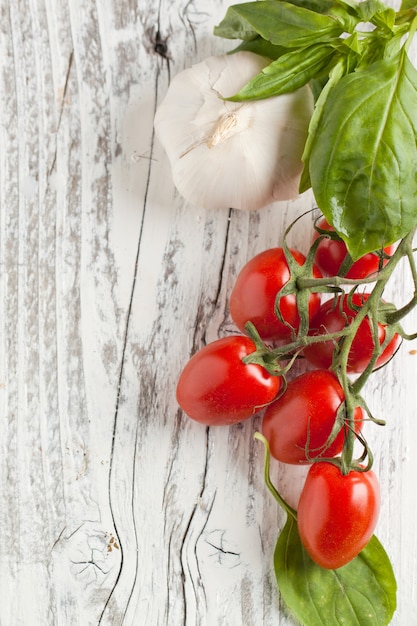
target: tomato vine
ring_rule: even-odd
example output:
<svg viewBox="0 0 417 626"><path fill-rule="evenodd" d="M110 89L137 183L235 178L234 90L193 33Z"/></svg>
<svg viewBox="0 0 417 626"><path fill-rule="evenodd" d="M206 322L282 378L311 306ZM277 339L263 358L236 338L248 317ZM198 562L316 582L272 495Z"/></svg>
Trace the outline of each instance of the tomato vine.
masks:
<svg viewBox="0 0 417 626"><path fill-rule="evenodd" d="M192 418L209 425L234 423L264 410L264 428L269 437L256 433L265 446L264 478L269 490L289 517L277 540L274 561L277 582L286 603L305 626L333 625L336 613L342 615L344 624L388 625L396 606L396 581L389 558L373 533L379 514L379 485L373 469L374 454L362 431L363 420L384 425L368 405L363 394L368 378L392 358L402 341L417 338L403 329L402 321L417 305L417 270L413 245L417 224L416 198L417 126L417 72L407 55L417 27L417 5L411 0L404 0L398 12L377 0L264 0L232 5L214 32L221 37L242 41L233 52L249 51L265 58L262 69L234 95L222 100L240 103L280 96L309 86L314 96L314 108L303 153L299 192L311 189L320 209L309 251L305 257L288 245L290 231L302 216L286 229L281 247L260 253L241 270L231 295L230 310L233 321L247 341L242 352L240 336L232 336L227 346L215 342L192 357L181 374L177 389L177 401ZM297 511L288 505L269 477L270 454L282 462L310 464ZM413 285L413 296L401 308L383 300L388 284L402 261L408 263ZM303 358L316 368L314 376L288 378L294 363ZM313 384L321 385L328 402L313 407L306 400ZM322 273L319 255L332 254L336 249L336 257ZM343 601L336 607L339 587L344 589ZM364 600L358 599L366 583L369 590ZM307 600L300 576L311 592ZM288 433L278 430L288 421Z"/></svg>
<svg viewBox="0 0 417 626"><path fill-rule="evenodd" d="M185 366L177 386L177 400L189 417L209 425L231 425L263 410L263 434L255 435L266 445L265 480L270 491L288 516L288 521L278 539L275 563L290 569L296 565L287 554L284 560L280 547L283 541L291 541L297 560L304 549L303 564L308 563L308 576L316 577L321 569L336 569L339 575L350 580L352 571L368 576L373 567L376 581L373 601L390 588L390 601L379 608L373 625L388 624L395 606L395 578L386 552L373 534L379 512L379 484L372 470L374 454L362 431L363 420L384 426L384 421L374 416L363 395L365 385L371 375L383 367L394 354L399 341L417 338L417 334L408 334L400 323L417 305L417 275L413 246L414 230L397 243L391 255L381 252L379 270L368 276L354 279L343 276L352 263L342 263L338 276L317 275L315 260L319 244L327 238L337 238L333 230L317 229L304 260L287 244L295 224L309 216L303 213L286 229L281 248L268 255L257 255L241 271L236 280L238 299L244 309L238 315L240 323L250 314L245 304L256 293L255 278L261 271L260 285L267 296L263 302L265 318L270 320L272 311L280 323L281 335L271 340L262 338L251 320L244 325L244 335L231 336L214 342L197 352ZM310 465L297 512L285 501L269 477L269 453L284 463L306 463ZM403 259L408 264L413 280L413 296L400 308L382 299L386 289ZM333 357L325 369L310 369L295 378L289 375L295 363L326 343L330 343ZM336 330L317 332L314 326L322 311L331 302L343 325ZM276 578L284 597L296 615L300 607L294 605L294 591L276 565ZM316 520L322 518L309 510L324 503L330 517L323 528L317 527ZM297 315L290 315L281 305L284 298L295 303ZM327 299L311 314L312 295ZM366 345L358 357L356 343L359 336ZM334 579L326 574L325 583L331 590ZM310 617L304 624L311 626L322 624ZM352 354L359 359L360 367L352 367ZM277 286L277 279L280 287L271 301L270 291ZM362 504L357 509L356 492L361 493ZM343 492L344 505L335 495ZM269 336L267 325L263 332Z"/></svg>
<svg viewBox="0 0 417 626"><path fill-rule="evenodd" d="M345 422L348 426L346 439L341 458L326 459L341 466L344 475L353 469L365 471L372 466L373 455L365 439L352 428L354 410L358 405L363 407L371 421L381 425L381 421L374 417L361 394L362 389L375 368L378 358L395 335L410 340L417 337L417 333L412 335L406 333L400 325L401 320L417 305L417 275L414 258L413 240L415 229L399 242L397 247L382 269L370 278L356 279L346 279L342 275L318 278L312 276L314 256L321 239L327 235L322 232L311 247L304 265L294 264L286 239L295 223L292 223L285 234L283 247L292 276L277 294L275 310L279 313L279 303L282 298L291 294L296 295L301 322L297 331L293 330L291 340L277 347L272 348L261 339L255 327L251 322L247 322L246 331L257 346L257 350L244 358L245 363L258 363L271 373L285 377L297 357L301 356L306 347L332 341L335 347L331 368L338 378L345 394ZM317 335L310 335L307 303L311 293L329 293L339 297L344 295L351 299L361 286L370 284L374 286L360 307L351 306L357 310L353 319L339 331ZM399 309L392 304L386 305L381 299L391 276L402 258L408 259L414 282L414 294L408 303ZM372 331L372 354L366 367L355 380L351 381L348 375L348 360L350 351L360 326L365 319L369 320ZM364 454L356 460L352 459L354 439L359 439L364 448ZM377 328L382 321L386 330L386 337L381 345L378 339ZM368 458L368 464L363 468L364 458ZM346 295L346 287L350 288Z"/></svg>

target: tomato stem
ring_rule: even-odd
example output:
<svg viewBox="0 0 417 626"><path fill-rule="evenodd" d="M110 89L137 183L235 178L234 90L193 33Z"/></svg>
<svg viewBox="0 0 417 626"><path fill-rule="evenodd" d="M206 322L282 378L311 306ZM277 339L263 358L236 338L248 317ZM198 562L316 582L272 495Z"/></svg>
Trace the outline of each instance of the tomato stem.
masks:
<svg viewBox="0 0 417 626"><path fill-rule="evenodd" d="M412 247L412 239L407 246L405 251L409 264L413 280L414 288L414 294L411 300L405 305L401 308L391 313L386 315L386 320L388 324L392 325L396 324L414 309L417 305L417 270L415 261L414 256L414 251Z"/></svg>
<svg viewBox="0 0 417 626"><path fill-rule="evenodd" d="M366 441L361 434L356 432L354 418L356 406L365 406L360 393L371 373L377 370L378 359L397 332L403 338L415 338L417 334L407 335L399 326L399 321L417 306L417 271L412 244L416 228L400 241L396 249L389 258L381 256L380 268L376 274L360 279L349 279L341 275L319 278L313 276L314 260L318 244L326 234L320 232L318 237L311 246L303 267L297 264L285 239L298 219L285 231L283 247L290 271L290 279L277 294L275 308L278 316L280 298L291 294L296 297L300 321L300 326L297 332L293 329L291 340L284 345L271 347L263 342L252 323L248 322L245 329L256 344L256 351L245 358L245 363L259 363L272 374L285 376L297 358L301 357L305 347L319 343L332 341L335 345L331 369L337 377L345 394L344 409L344 419L345 439L340 458L329 460L339 466L344 475L354 468L364 472L362 463L366 459L365 471L372 466L373 455ZM320 334L309 334L308 300L311 293L331 293L341 301L346 297L348 306L356 313L340 331ZM414 284L414 294L408 303L399 309L382 301L382 297L387 284L400 261L405 256L408 261ZM354 340L361 325L366 319L369 325L373 347L369 362L353 383L349 378L349 358ZM269 476L269 449L264 441L266 449L265 472L265 481L276 499L287 512L291 514L291 509L272 485ZM374 285L359 306L352 300L360 285ZM358 439L363 447L362 457L354 459L355 443ZM353 260L348 253L342 265L342 273L348 270ZM385 330L385 340L380 344L378 329L382 323ZM385 422L374 418L366 407L366 411L373 422L380 424ZM255 438L263 440L262 436L257 433ZM281 361L288 362L284 367Z"/></svg>
<svg viewBox="0 0 417 626"><path fill-rule="evenodd" d="M270 453L269 444L265 437L259 432L255 432L254 438L262 442L264 446L265 451L264 472L264 477L265 483L271 493L280 506L285 510L287 514L291 516L295 520L297 520L297 514L296 510L291 507L281 495L275 487L272 482L270 476Z"/></svg>

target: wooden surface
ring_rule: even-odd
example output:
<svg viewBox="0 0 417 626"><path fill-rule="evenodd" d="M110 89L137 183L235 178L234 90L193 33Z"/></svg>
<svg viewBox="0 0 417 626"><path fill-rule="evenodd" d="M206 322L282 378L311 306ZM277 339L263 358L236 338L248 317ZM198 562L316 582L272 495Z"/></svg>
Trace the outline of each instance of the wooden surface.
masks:
<svg viewBox="0 0 417 626"><path fill-rule="evenodd" d="M273 548L284 517L263 485L263 448L252 436L261 424L259 418L231 428L207 428L192 422L179 411L174 398L177 376L191 353L208 341L233 331L227 304L231 286L241 266L257 252L281 242L283 227L314 203L310 195L251 214L234 211L211 213L186 204L173 188L168 160L153 134L154 110L165 94L170 77L193 62L230 48L230 43L214 38L211 31L231 3L226 0L0 0L0 422L0 626L90 625L179 626L288 626L294 623L280 603L272 567ZM372 445L383 496L378 535L392 558L399 584L398 609L392 624L403 626L413 623L417 598L417 509L415 493L417 424L416 358L404 344L394 361L367 384L366 397L375 414L387 420L385 428L369 426L366 433ZM272 466L273 479L295 505L305 470ZM410 278L400 273L391 292L399 303L410 293ZM310 226L304 222L292 235L292 244L306 251ZM409 317L409 330L417 330L417 316Z"/></svg>

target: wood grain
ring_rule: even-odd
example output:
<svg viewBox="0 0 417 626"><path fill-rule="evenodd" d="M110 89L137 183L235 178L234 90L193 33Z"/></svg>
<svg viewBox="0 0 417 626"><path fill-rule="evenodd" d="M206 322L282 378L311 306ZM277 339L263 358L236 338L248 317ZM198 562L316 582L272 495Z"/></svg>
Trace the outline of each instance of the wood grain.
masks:
<svg viewBox="0 0 417 626"><path fill-rule="evenodd" d="M211 31L232 2L191 0L0 0L0 532L0 623L5 626L25 625L264 626L295 624L278 598L272 566L274 543L285 518L263 485L263 449L253 438L261 418L226 429L207 428L191 422L177 407L174 391L179 372L191 353L207 342L234 331L228 310L228 296L239 269L255 252L280 243L285 225L314 205L310 194L290 203L278 203L254 214L235 211L212 213L187 204L174 190L168 160L153 134L153 116L173 75L192 63L230 48L230 43L214 38ZM416 602L417 509L414 484L417 467L412 445L417 439L415 378L416 360L408 344L388 367L369 383L368 400L375 413L388 419L385 429L368 428L384 498L378 533L393 560L399 584L398 608L393 625L410 624ZM272 473L289 500L296 503L305 470L273 465ZM404 271L392 287L392 297L401 302L408 295L410 280ZM292 233L293 244L304 251L308 245L306 221ZM417 319L413 313L408 323L415 330Z"/></svg>

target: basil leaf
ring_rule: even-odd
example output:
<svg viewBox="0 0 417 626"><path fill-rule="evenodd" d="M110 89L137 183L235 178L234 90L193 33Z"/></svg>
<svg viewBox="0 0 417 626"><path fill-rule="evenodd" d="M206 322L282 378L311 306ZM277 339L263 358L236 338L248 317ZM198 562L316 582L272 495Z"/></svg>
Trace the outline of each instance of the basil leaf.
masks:
<svg viewBox="0 0 417 626"><path fill-rule="evenodd" d="M416 0L403 0L400 9L400 11L404 11L410 9L415 9L417 5Z"/></svg>
<svg viewBox="0 0 417 626"><path fill-rule="evenodd" d="M265 57L275 60L284 54L288 52L288 49L281 46L277 46L257 35L255 38L248 40L244 41L235 48L233 49L231 53L235 53L239 51L250 51Z"/></svg>
<svg viewBox="0 0 417 626"><path fill-rule="evenodd" d="M395 10L389 7L384 3L380 0L363 0L358 6L357 10L359 15L364 22L371 21L375 16L380 15L380 16L385 15L388 22L393 27L395 20Z"/></svg>
<svg viewBox="0 0 417 626"><path fill-rule="evenodd" d="M354 12L356 15L358 12L358 10L359 4L361 0L340 0L340 3L345 6L348 7L350 7Z"/></svg>
<svg viewBox="0 0 417 626"><path fill-rule="evenodd" d="M356 10L341 0L288 0L289 3L301 7L308 9L312 11L330 16L336 18L347 32L352 32L353 30L360 20Z"/></svg>
<svg viewBox="0 0 417 626"><path fill-rule="evenodd" d="M339 36L343 33L344 28L335 18L280 0L262 0L262 2L250 2L236 5L229 7L223 20L214 30L214 34L228 38L235 38L248 39L253 37L255 32L265 39L276 45L292 48L303 47Z"/></svg>
<svg viewBox="0 0 417 626"><path fill-rule="evenodd" d="M386 26L390 30L394 29L395 19L395 12L393 8L389 7L380 0L365 0L359 3L358 8L358 14L363 22L371 22L374 24L381 26Z"/></svg>
<svg viewBox="0 0 417 626"><path fill-rule="evenodd" d="M321 75L335 56L335 50L333 46L326 44L317 44L299 50L295 50L281 56L267 66L244 86L237 94L227 99L235 102L260 99L294 91L302 87L312 79Z"/></svg>
<svg viewBox="0 0 417 626"><path fill-rule="evenodd" d="M331 0L288 0L288 3L304 8L308 9L321 14L330 12L338 3Z"/></svg>
<svg viewBox="0 0 417 626"><path fill-rule="evenodd" d="M346 565L336 570L323 569L312 561L301 543L296 521L289 515L287 521L278 539L274 555L274 566L277 582L282 598L290 610L304 626L330 626L342 624L346 626L385 626L389 624L396 607L396 581L389 558L378 539L374 536L358 556Z"/></svg>
<svg viewBox="0 0 417 626"><path fill-rule="evenodd" d="M299 188L300 194L312 187L309 173L309 165L310 155L315 136L322 116L325 103L330 92L343 76L346 70L345 59L340 57L339 61L331 71L328 80L321 90L320 94L317 98L313 114L309 126L309 130L302 158L304 166L300 181Z"/></svg>
<svg viewBox="0 0 417 626"><path fill-rule="evenodd" d="M349 252L354 260L366 253L383 247L405 236L417 222L417 73L403 49L396 57L381 60L362 70L343 77L328 95L312 144L309 162L309 170L313 191L319 207L345 242Z"/></svg>
<svg viewBox="0 0 417 626"><path fill-rule="evenodd" d="M258 34L257 32L246 19L239 15L234 6L232 6L227 9L225 16L219 25L215 26L213 30L214 35L229 39L240 39L247 41L255 38Z"/></svg>

